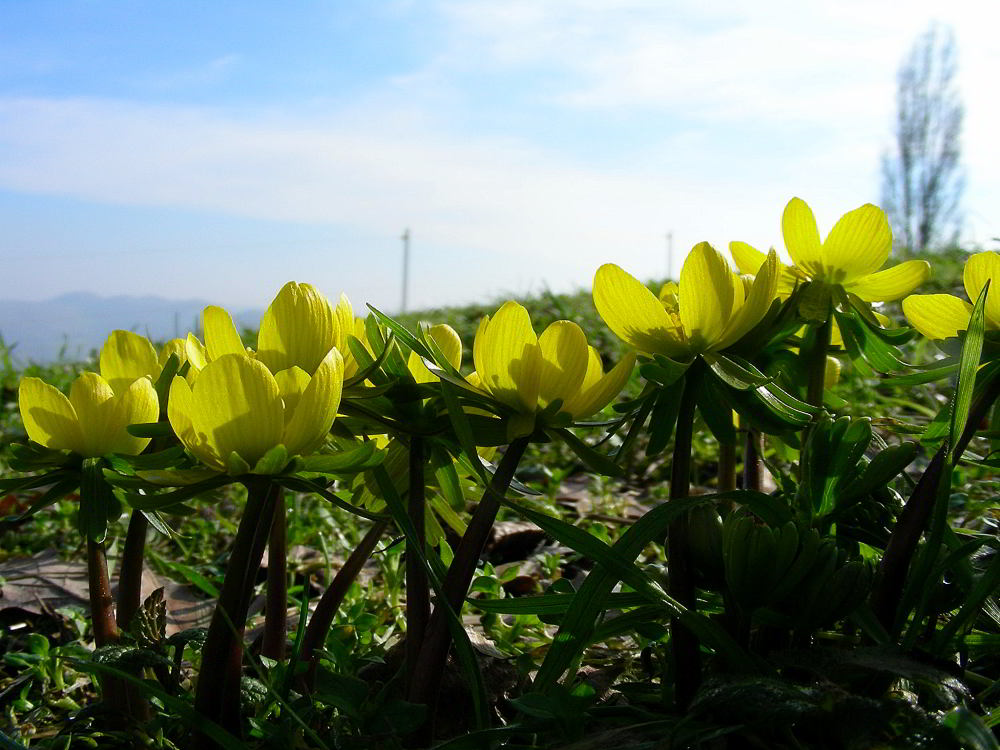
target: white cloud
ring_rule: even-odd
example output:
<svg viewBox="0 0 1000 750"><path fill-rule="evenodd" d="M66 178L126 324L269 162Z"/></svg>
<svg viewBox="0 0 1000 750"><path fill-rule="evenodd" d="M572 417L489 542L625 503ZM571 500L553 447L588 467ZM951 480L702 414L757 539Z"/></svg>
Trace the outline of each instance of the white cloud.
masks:
<svg viewBox="0 0 1000 750"><path fill-rule="evenodd" d="M213 109L82 98L0 98L0 187L11 191L69 196L110 204L179 207L238 216L345 228L369 244L339 251L332 272L315 267L316 254L296 258L249 250L241 284L249 296L257 277L316 278L309 271L327 274L331 293L343 284L354 297L392 306L397 298L396 270L384 273L377 263L396 263L399 232L412 226L418 253L411 298L417 306L472 299L489 294L586 285L597 265L612 259L642 277L663 274L666 231L674 234L675 268L687 248L706 238L722 248L733 238L765 247L780 242L779 219L785 202L795 193L813 204L823 230L845 211L878 196L878 156L889 135L895 65L937 5L918 1L900 19L896 5L849 0L831 5L780 2L739 4L533 0L458 0L437 5L449 39L433 61L389 81L346 109L318 115L315 103L283 112ZM527 129L516 135L462 130L463 108L485 76L502 76L506 85L528 87L535 73L563 75L545 91L548 107L596 122L609 121L602 138L620 138L614 118L623 113L643 126L645 141L614 166L600 166L601 141L558 150ZM969 176L969 213L976 240L999 234L996 209L1000 199L1000 152L996 143L997 102L986 93L1000 64L985 12L961 0L947 7L957 32L968 111L965 143ZM239 61L221 58L200 74L222 75ZM195 281L206 287L216 281L207 266Z"/></svg>

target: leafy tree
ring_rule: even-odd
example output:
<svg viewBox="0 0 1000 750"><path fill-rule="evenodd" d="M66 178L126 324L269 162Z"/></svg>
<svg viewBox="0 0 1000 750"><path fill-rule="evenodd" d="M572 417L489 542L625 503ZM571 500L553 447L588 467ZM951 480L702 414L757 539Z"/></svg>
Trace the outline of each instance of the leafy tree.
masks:
<svg viewBox="0 0 1000 750"><path fill-rule="evenodd" d="M916 41L898 69L897 79L895 144L882 158L883 194L882 200L894 228L894 233L904 253L926 251L956 240L961 226L960 205L964 184L960 161L960 141L964 109L955 84L957 53L954 37L949 29L932 24Z"/></svg>

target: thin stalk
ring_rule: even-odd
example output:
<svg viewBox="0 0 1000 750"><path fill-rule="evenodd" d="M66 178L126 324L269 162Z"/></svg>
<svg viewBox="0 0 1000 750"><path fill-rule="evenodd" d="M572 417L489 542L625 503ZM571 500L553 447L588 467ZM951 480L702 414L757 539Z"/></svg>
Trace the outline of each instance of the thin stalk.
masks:
<svg viewBox="0 0 1000 750"><path fill-rule="evenodd" d="M117 642L119 637L114 608L114 599L111 592L104 543L88 539L87 547L88 576L90 605L95 641L97 648Z"/></svg>
<svg viewBox="0 0 1000 750"><path fill-rule="evenodd" d="M670 501L688 498L690 487L692 440L697 397L701 382L701 373L697 366L691 368L685 377L675 433L669 496ZM685 514L669 525L667 536L668 562L668 593L686 608L693 610L697 606L691 554L689 543L688 520ZM695 635L674 618L671 622L671 638L674 672L674 700L679 710L685 710L693 699L701 680L701 661L698 641Z"/></svg>
<svg viewBox="0 0 1000 750"><path fill-rule="evenodd" d="M719 442L719 448L718 471L718 492L725 492L734 491L737 487L737 458L736 443L723 443Z"/></svg>
<svg viewBox="0 0 1000 750"><path fill-rule="evenodd" d="M87 559L89 594L91 617L96 647L98 648L119 642L119 633L114 612L114 599L111 592L105 548L104 543L87 539ZM100 681L104 703L116 715L115 720L127 717L141 718L141 697L124 682L117 677L104 677Z"/></svg>
<svg viewBox="0 0 1000 750"><path fill-rule="evenodd" d="M274 513L274 506L281 491L267 479L255 477L246 481L248 493L247 505L239 525L221 590L202 652L202 659L195 700L195 710L209 721L215 722L234 735L241 736L240 695L243 649L243 635L256 574L259 569ZM215 744L204 735L198 735L198 748L214 748Z"/></svg>
<svg viewBox="0 0 1000 750"><path fill-rule="evenodd" d="M807 403L817 407L822 407L825 388L827 354L830 345L833 323L833 314L830 310L826 320L816 328L813 344L806 356L806 365L808 381L807 388Z"/></svg>
<svg viewBox="0 0 1000 750"><path fill-rule="evenodd" d="M320 599L310 619L303 638L299 660L309 665L304 679L306 688L310 689L314 686L317 661L315 653L325 642L337 611L351 585L355 580L388 526L388 522L382 521L374 524L362 540L355 548L334 577Z"/></svg>
<svg viewBox="0 0 1000 750"><path fill-rule="evenodd" d="M430 589L426 573L417 554L412 551L406 555L406 630L405 651L407 680L412 681L430 615ZM420 544L425 547L425 508L426 504L424 474L424 444L422 438L414 436L410 440L409 455L409 473L408 514L415 529Z"/></svg>
<svg viewBox="0 0 1000 750"><path fill-rule="evenodd" d="M517 439L508 446L489 485L486 489L479 504L473 513L466 531L459 544L442 585L444 599L453 611L459 612L472 580L476 566L484 548L506 492L529 442L527 436ZM427 633L418 657L410 686L409 697L411 701L429 706L430 710L422 734L429 742L433 732L433 710L445 668L451 639L445 607L436 606L428 624Z"/></svg>
<svg viewBox="0 0 1000 750"><path fill-rule="evenodd" d="M748 420L741 416L740 420L741 428L744 432L743 455L743 488L759 492L762 488L762 471L763 441L762 434L754 428Z"/></svg>
<svg viewBox="0 0 1000 750"><path fill-rule="evenodd" d="M128 630L134 617L140 606L141 596L141 586L145 546L149 523L145 515L137 509L132 509L120 564L117 600L117 621L123 630Z"/></svg>
<svg viewBox="0 0 1000 750"><path fill-rule="evenodd" d="M275 504L268 542L267 589L265 603L265 621L261 646L261 655L279 661L284 661L287 635L287 533L286 506L280 488Z"/></svg>
<svg viewBox="0 0 1000 750"><path fill-rule="evenodd" d="M127 631L140 607L142 577L146 539L149 523L145 515L137 509L132 509L119 569L117 600L117 622L121 629ZM129 712L132 717L141 721L148 721L152 715L148 701L140 693L135 685L129 684L124 686Z"/></svg>

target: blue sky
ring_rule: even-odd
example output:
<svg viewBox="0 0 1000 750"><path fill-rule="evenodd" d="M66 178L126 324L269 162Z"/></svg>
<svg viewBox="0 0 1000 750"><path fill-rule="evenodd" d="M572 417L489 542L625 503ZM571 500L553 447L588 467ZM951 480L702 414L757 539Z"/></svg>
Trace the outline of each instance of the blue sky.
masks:
<svg viewBox="0 0 1000 750"><path fill-rule="evenodd" d="M286 280L312 281L332 296L346 291L359 309L367 301L392 311L400 299L400 233L408 226L413 234L410 305L421 307L588 286L598 265L613 260L642 278L666 273L666 233L673 232L675 272L686 250L705 238L723 249L736 238L761 247L780 244L780 211L794 194L813 205L823 233L843 212L879 197L879 155L890 144L896 67L917 35L934 19L953 26L960 54L959 82L965 103L966 240L994 249L1000 230L1000 108L994 94L1000 55L994 37L1000 10L977 2L911 2L900 19L898 3L868 1L723 3L590 0L372 2L34 1L0 3L0 253L5 271L2 298L40 300L69 291L203 298L234 307L263 307Z"/></svg>

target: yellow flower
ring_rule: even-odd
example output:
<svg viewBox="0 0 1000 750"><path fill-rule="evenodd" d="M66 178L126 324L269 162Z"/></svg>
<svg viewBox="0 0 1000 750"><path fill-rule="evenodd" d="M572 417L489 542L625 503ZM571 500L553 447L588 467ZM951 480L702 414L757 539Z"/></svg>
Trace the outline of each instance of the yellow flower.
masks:
<svg viewBox="0 0 1000 750"><path fill-rule="evenodd" d="M426 336L432 339L450 364L457 370L461 368L462 354L462 341L456 331L450 326L446 324L441 324L430 327L426 332ZM411 351L408 358L407 367L416 382L421 383L437 382L439 378L430 372L419 355Z"/></svg>
<svg viewBox="0 0 1000 750"><path fill-rule="evenodd" d="M203 323L208 362L230 353L255 357L274 374L294 366L310 373L314 372L331 348L335 347L343 353L346 349L347 334L355 332L355 322L351 305L345 294L341 296L335 309L323 294L308 283L288 282L282 287L261 318L256 353L247 350L229 313L221 307L213 306L206 307L203 313Z"/></svg>
<svg viewBox="0 0 1000 750"><path fill-rule="evenodd" d="M186 447L204 464L215 470L232 474L248 473L273 448L283 445L288 457L310 453L321 445L330 429L339 406L343 383L343 359L335 348L328 351L312 376L295 365L274 375L261 363L241 353L224 354L208 363L191 386L183 377L172 381L168 403L168 417L174 431Z"/></svg>
<svg viewBox="0 0 1000 750"><path fill-rule="evenodd" d="M793 267L783 266L779 291L787 294L797 281L816 281L839 286L867 302L890 301L904 297L930 276L930 265L925 261L914 259L880 271L891 251L892 235L885 213L874 204L866 204L842 216L822 243L811 207L799 198L793 198L786 207L782 219L782 229L786 247L794 263ZM754 274L763 262L764 255L745 243L734 243L731 247L735 261L742 272Z"/></svg>
<svg viewBox="0 0 1000 750"><path fill-rule="evenodd" d="M473 352L476 371L472 380L499 401L517 411L521 418L512 423L512 436L529 434L534 429L536 413L558 399L562 402L559 411L576 420L592 415L608 404L623 388L634 366L635 357L630 353L606 374L597 350L588 345L585 334L576 323L564 320L554 322L539 336L535 335L527 309L510 300L504 304L492 318L485 316L478 327Z"/></svg>
<svg viewBox="0 0 1000 750"><path fill-rule="evenodd" d="M146 447L150 439L133 437L125 431L128 425L156 421L159 411L158 400L151 381L146 377L137 378L116 394L109 383L97 373L83 372L71 385L69 398L54 387L35 377L24 378L19 385L19 407L27 435L33 441L52 449L69 450L88 459L114 453L137 455Z"/></svg>
<svg viewBox="0 0 1000 750"><path fill-rule="evenodd" d="M640 352L684 359L708 352L720 351L734 344L760 322L776 297L778 281L778 260L773 250L764 260L753 282L748 286L741 276L733 272L725 258L707 242L695 246L686 258L681 271L679 284L665 284L658 300L642 283L613 263L598 268L594 281L593 296L598 313L613 332Z"/></svg>
<svg viewBox="0 0 1000 750"><path fill-rule="evenodd" d="M912 295L903 300L902 307L905 315L913 327L929 339L943 339L956 336L960 332L968 329L973 306L965 300L949 294L931 294L927 295ZM984 314L987 331L1000 329L1000 292L996 289L1000 281L1000 255L992 250L971 255L965 265L963 279L966 292L970 300L976 300L989 280L990 286L985 305Z"/></svg>
<svg viewBox="0 0 1000 750"><path fill-rule="evenodd" d="M147 338L130 331L115 330L109 336L102 347L99 358L99 368L101 376L109 383L115 393L120 393L129 387L134 380L143 377L148 377L154 382L158 379L163 367L171 354L176 354L182 364L190 359L193 368L199 369L205 365L205 349L192 333L185 339L174 339L165 344L159 354Z"/></svg>

